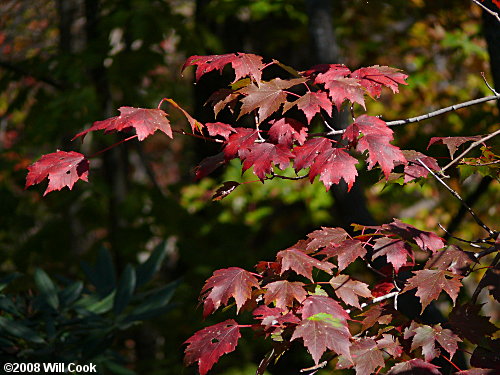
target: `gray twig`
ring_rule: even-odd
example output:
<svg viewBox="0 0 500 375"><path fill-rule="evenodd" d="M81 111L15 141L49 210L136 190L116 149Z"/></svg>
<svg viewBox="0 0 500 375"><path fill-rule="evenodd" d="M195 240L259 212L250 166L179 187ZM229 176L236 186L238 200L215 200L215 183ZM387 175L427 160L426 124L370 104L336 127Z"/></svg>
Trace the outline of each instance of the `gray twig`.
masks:
<svg viewBox="0 0 500 375"><path fill-rule="evenodd" d="M499 14L493 11L484 5L480 3L480 2L476 0L472 0L473 2L482 8L487 12L493 16L500 22L500 18Z"/></svg>

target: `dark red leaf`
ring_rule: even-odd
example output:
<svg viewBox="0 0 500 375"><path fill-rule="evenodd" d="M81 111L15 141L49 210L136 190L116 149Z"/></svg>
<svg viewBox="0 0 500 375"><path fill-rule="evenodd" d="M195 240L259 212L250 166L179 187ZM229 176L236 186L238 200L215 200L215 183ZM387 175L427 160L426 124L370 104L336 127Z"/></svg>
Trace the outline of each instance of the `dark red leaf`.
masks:
<svg viewBox="0 0 500 375"><path fill-rule="evenodd" d="M382 352L378 347L376 341L371 338L361 338L353 343L350 348L351 355L357 375L367 374L371 374L379 367L384 367L385 364Z"/></svg>
<svg viewBox="0 0 500 375"><path fill-rule="evenodd" d="M286 169L290 163L290 159L294 157L293 153L289 151L289 149L281 145L277 145L269 143L256 143L251 146L248 153L244 155L244 161L242 169L244 171L253 166L253 172L262 182L266 175L271 173L275 164L282 170Z"/></svg>
<svg viewBox="0 0 500 375"><path fill-rule="evenodd" d="M398 239L391 239L386 237L382 237L375 241L374 249L374 253L373 260L381 256L386 255L387 261L392 264L396 274L402 266L406 264L409 256L413 261L413 253L410 245L403 241Z"/></svg>
<svg viewBox="0 0 500 375"><path fill-rule="evenodd" d="M288 111L292 107L296 105L305 115L307 119L308 123L310 123L313 117L323 109L331 116L333 107L332 108L332 103L325 92L321 91L315 92L307 92L297 100L293 102L286 102L284 105L284 112Z"/></svg>
<svg viewBox="0 0 500 375"><path fill-rule="evenodd" d="M233 159L238 155L241 157L245 155L258 137L257 129L241 128L236 128L234 133L229 136L227 143L224 149L224 155L227 160Z"/></svg>
<svg viewBox="0 0 500 375"><path fill-rule="evenodd" d="M481 305L464 304L460 306L455 306L452 310L449 317L449 322L454 331L461 337L467 339L475 344L479 344L483 342L486 337L494 335L498 330L498 328L490 322L489 318L481 315L480 314ZM464 324L465 321L468 324Z"/></svg>
<svg viewBox="0 0 500 375"><path fill-rule="evenodd" d="M293 145L294 141L297 141L299 145L303 145L307 138L307 128L300 122L296 120L287 117L276 120L270 121L271 127L269 130L269 137L272 142L277 143L289 148Z"/></svg>
<svg viewBox="0 0 500 375"><path fill-rule="evenodd" d="M227 140L230 134L236 132L236 131L231 125L220 122L217 122L213 123L206 123L205 125L207 128L208 132L210 136L215 136L219 135L223 137L223 138Z"/></svg>
<svg viewBox="0 0 500 375"><path fill-rule="evenodd" d="M398 69L386 66L380 66L376 65L369 67L361 68L353 72L350 76L351 77L359 79L361 84L372 97L376 98L380 97L382 86L385 86L391 89L395 93L399 92L398 87L399 84L407 85L405 80L408 76Z"/></svg>
<svg viewBox="0 0 500 375"><path fill-rule="evenodd" d="M282 327L286 327L287 323L296 324L300 323L300 319L295 315L287 310L282 309L277 307L273 308L263 305L261 305L253 311L254 318L261 320L261 324L267 328L278 325Z"/></svg>
<svg viewBox="0 0 500 375"><path fill-rule="evenodd" d="M435 143L441 143L446 145L449 151L451 157L453 158L454 154L458 148L458 147L467 142L472 141L478 141L484 136L478 135L477 136L459 137L432 137L429 142L427 149Z"/></svg>
<svg viewBox="0 0 500 375"><path fill-rule="evenodd" d="M360 314L360 316L364 316L364 319L362 321L362 329L365 330L371 327L377 323L382 324L388 324L392 321L392 317L390 313L386 309L383 305L379 304L371 306L368 310Z"/></svg>
<svg viewBox="0 0 500 375"><path fill-rule="evenodd" d="M231 89L220 89L211 94L207 101L204 105L210 105L213 109L215 117L218 113L228 105L230 110L233 111L236 104L236 101L240 94Z"/></svg>
<svg viewBox="0 0 500 375"><path fill-rule="evenodd" d="M296 172L302 169L310 167L314 162L318 155L331 149L331 142L328 138L322 137L309 139L302 146L298 146L293 149L295 155L294 164L294 168Z"/></svg>
<svg viewBox="0 0 500 375"><path fill-rule="evenodd" d="M361 309L359 302L359 297L365 297L367 298L372 296L367 284L355 280L349 279L349 276L341 274L334 277L329 281L333 288L336 295L343 301L347 304Z"/></svg>
<svg viewBox="0 0 500 375"><path fill-rule="evenodd" d="M427 156L419 152L411 150L402 150L403 155L408 162L404 168L404 182L406 183L418 178L422 177L426 178L428 176L429 172L419 161L423 162L429 169L436 171L440 170L439 166L434 158Z"/></svg>
<svg viewBox="0 0 500 375"><path fill-rule="evenodd" d="M183 344L189 344L185 350L185 356L184 360L187 366L198 361L198 366L200 375L205 375L219 359L224 354L234 351L241 336L237 322L231 319L225 321L205 328L197 332Z"/></svg>
<svg viewBox="0 0 500 375"><path fill-rule="evenodd" d="M281 268L280 264L277 262L275 262L259 261L255 267L257 271L261 274L266 273L270 273L274 275L279 275Z"/></svg>
<svg viewBox="0 0 500 375"><path fill-rule="evenodd" d="M460 280L461 278L446 271L440 270L433 270L425 269L412 272L416 275L407 280L407 283L402 293L406 292L412 289L417 288L416 294L420 299L422 306L422 313L432 300L436 300L444 289L452 299L454 303L462 284ZM448 280L447 276L452 277Z"/></svg>
<svg viewBox="0 0 500 375"><path fill-rule="evenodd" d="M281 265L281 275L287 270L290 269L294 271L298 274L304 276L313 281L312 274L313 267L324 271L332 275L332 269L334 265L328 262L318 260L295 248L290 248L279 252L278 251L277 258Z"/></svg>
<svg viewBox="0 0 500 375"><path fill-rule="evenodd" d="M477 346L474 350L470 359L470 364L475 367L497 369L497 375L500 371L500 339L496 339L494 340L487 340L486 346Z"/></svg>
<svg viewBox="0 0 500 375"><path fill-rule="evenodd" d="M36 162L27 167L28 171L25 188L39 183L48 177L49 182L48 186L43 195L55 190L60 190L66 186L71 190L75 182L79 180L88 181L89 162L84 155L73 151L68 152L62 151L57 152L44 155Z"/></svg>
<svg viewBox="0 0 500 375"><path fill-rule="evenodd" d="M213 274L206 282L201 292L201 298L204 304L204 310L203 314L204 318L219 308L221 304L227 304L230 298L234 298L236 302L237 312L251 296L252 288L260 288L257 279L249 272L243 269L236 267L229 267L231 268L216 270Z"/></svg>
<svg viewBox="0 0 500 375"><path fill-rule="evenodd" d="M195 169L195 173L196 179L200 179L208 175L218 168L226 163L226 158L225 160L224 151L217 154L209 157L204 158L200 163Z"/></svg>
<svg viewBox="0 0 500 375"><path fill-rule="evenodd" d="M441 347L449 353L449 357L452 358L458 348L458 342L462 342L450 329L442 329L441 324L434 325L433 327L412 322L410 326L405 330L404 337L406 339L413 337L412 341L411 350L414 350L418 348L422 348L422 353L426 361L429 362L440 355L440 350L435 345L436 340L441 346Z"/></svg>
<svg viewBox="0 0 500 375"><path fill-rule="evenodd" d="M383 233L388 233L395 234L399 236L408 241L416 243L420 248L424 250L428 250L434 252L444 247L445 245L444 240L438 236L434 233L420 230L413 226L409 224L403 222L398 219L394 219L392 223L382 225Z"/></svg>
<svg viewBox="0 0 500 375"><path fill-rule="evenodd" d="M318 253L318 255L325 255L327 259L337 256L338 258L338 266L339 272L343 270L353 262L359 257L362 258L366 253L366 249L362 245L360 241L351 239L347 239L339 244L332 244L327 246Z"/></svg>
<svg viewBox="0 0 500 375"><path fill-rule="evenodd" d="M332 184L339 184L341 179L343 179L347 185L349 191L354 183L357 175L357 170L355 165L359 162L357 159L351 156L345 151L343 149L330 147L330 149L320 154L315 160L310 169L309 176L311 183L318 174L320 175L319 181L322 181L328 192Z"/></svg>
<svg viewBox="0 0 500 375"><path fill-rule="evenodd" d="M438 370L440 367L424 361L418 358L397 364L391 368L387 375L441 375L441 372Z"/></svg>
<svg viewBox="0 0 500 375"><path fill-rule="evenodd" d="M304 288L303 289L304 284L300 282L290 282L286 280L280 280L268 284L264 287L267 289L264 295L264 300L267 305L275 301L275 306L279 308L286 309L293 306L294 299L300 303L306 298L307 294Z"/></svg>
<svg viewBox="0 0 500 375"><path fill-rule="evenodd" d="M222 186L218 188L214 195L212 196L212 200L216 201L220 200L224 198L234 191L234 190L241 184L235 181L225 181Z"/></svg>
<svg viewBox="0 0 500 375"><path fill-rule="evenodd" d="M310 317L319 313L323 313L330 314L333 318L338 319L343 322L346 322L350 318L349 314L345 311L339 303L332 298L327 296L319 295L312 295L307 297L303 303L302 312L302 318L305 319Z"/></svg>
<svg viewBox="0 0 500 375"><path fill-rule="evenodd" d="M328 349L332 350L336 353L344 356L348 359L351 359L349 351L351 335L346 325L342 320L334 318L329 314L319 313L302 320L293 333L291 340L302 338L305 345L317 365L324 352Z"/></svg>
<svg viewBox="0 0 500 375"><path fill-rule="evenodd" d="M88 129L75 135L72 140L85 135L89 132L99 130L103 130L107 133L114 131L122 131L134 128L136 132L138 140L141 141L158 130L162 131L171 138L173 138L171 127L166 113L160 109L149 109L129 107L119 107L120 115L101 121L97 121Z"/></svg>
<svg viewBox="0 0 500 375"><path fill-rule="evenodd" d="M477 263L477 261L473 254L465 252L453 244L444 249L436 252L430 257L425 265L425 268L430 269L448 270L459 275L464 275L469 269L471 264Z"/></svg>
<svg viewBox="0 0 500 375"><path fill-rule="evenodd" d="M398 339L393 337L392 335L387 334L383 334L381 339L377 340L377 348L382 349L386 352L393 357L397 358L398 357L402 354L403 350L401 346L399 344Z"/></svg>
<svg viewBox="0 0 500 375"><path fill-rule="evenodd" d="M307 235L311 240L307 246L307 250L316 250L322 247L335 246L339 244L347 238L348 236L347 232L341 228L321 227L321 230L317 230Z"/></svg>
<svg viewBox="0 0 500 375"><path fill-rule="evenodd" d="M262 82L259 86L252 84L238 91L245 96L242 100L241 98L242 106L240 112L239 117L252 111L257 109L258 117L258 123L262 122L272 114L277 111L286 100L288 95L283 90L287 89L291 87L305 82L307 80L302 78L297 78L289 80L283 80L279 78L276 78L268 82Z"/></svg>

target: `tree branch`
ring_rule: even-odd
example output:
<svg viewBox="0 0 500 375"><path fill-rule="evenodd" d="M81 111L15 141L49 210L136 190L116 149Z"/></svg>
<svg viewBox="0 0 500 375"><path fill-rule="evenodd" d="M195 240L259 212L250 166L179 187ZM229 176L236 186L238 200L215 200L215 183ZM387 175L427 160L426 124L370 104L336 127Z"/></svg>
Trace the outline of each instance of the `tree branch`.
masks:
<svg viewBox="0 0 500 375"><path fill-rule="evenodd" d="M484 5L482 4L477 0L472 0L473 2L482 8L487 12L493 16L500 22L500 18L499 14L493 11Z"/></svg>
<svg viewBox="0 0 500 375"><path fill-rule="evenodd" d="M30 72L24 69L18 64L14 65L9 62L0 60L0 67L18 74L24 76L31 77L39 81L50 85L58 89L64 89L65 85L50 78L42 76L34 72Z"/></svg>

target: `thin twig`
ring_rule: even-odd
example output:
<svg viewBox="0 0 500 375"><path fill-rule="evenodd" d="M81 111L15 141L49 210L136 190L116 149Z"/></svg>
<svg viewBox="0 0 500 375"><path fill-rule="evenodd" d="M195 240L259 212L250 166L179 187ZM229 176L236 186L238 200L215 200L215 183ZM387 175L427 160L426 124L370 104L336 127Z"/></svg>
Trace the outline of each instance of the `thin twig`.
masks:
<svg viewBox="0 0 500 375"><path fill-rule="evenodd" d="M471 304L475 304L480 293L485 286L484 284L484 280L486 276L487 276L489 271L486 271L484 275L483 275L471 297ZM500 261L500 253L498 253L492 262L489 267L491 268L495 268Z"/></svg>
<svg viewBox="0 0 500 375"><path fill-rule="evenodd" d="M484 72L481 72L481 75L486 85L494 95L500 95L489 83L486 79Z"/></svg>
<svg viewBox="0 0 500 375"><path fill-rule="evenodd" d="M472 143L467 149L458 156L451 161L444 167L440 171L443 172L462 158L470 151L474 148L499 134L500 134L500 129L498 129L498 130L484 137L477 141Z"/></svg>
<svg viewBox="0 0 500 375"><path fill-rule="evenodd" d="M485 163L480 163L474 164L464 163L462 162L457 164L463 165L467 165L476 167L477 166L487 166L491 165L498 164L500 163L500 160L496 160L496 161Z"/></svg>
<svg viewBox="0 0 500 375"><path fill-rule="evenodd" d="M500 22L500 18L499 14L493 11L484 5L480 3L480 2L476 0L472 0L473 2L482 8L487 12L493 16Z"/></svg>
<svg viewBox="0 0 500 375"><path fill-rule="evenodd" d="M270 177L266 178L270 180L276 177L277 178L289 180L298 180L303 179L309 177L309 174L301 175L303 176L290 177L282 175L274 174L276 173L272 172Z"/></svg>
<svg viewBox="0 0 500 375"><path fill-rule="evenodd" d="M367 302L360 304L360 308L362 309L367 306L383 301L390 298L397 297L399 293L399 291L395 291L379 297L377 297L368 302ZM349 313L351 312L350 309L346 309L346 312Z"/></svg>
<svg viewBox="0 0 500 375"><path fill-rule="evenodd" d="M451 235L451 233L439 223L438 224L438 225L449 237L454 239L468 244L472 247L479 248L483 249L482 248L480 245L477 245L477 242L484 243L484 241L471 241L467 240Z"/></svg>
<svg viewBox="0 0 500 375"><path fill-rule="evenodd" d="M211 138L200 135L195 134L193 133L189 133L183 130L172 129L172 132L184 135L186 135L201 139L208 141L219 143L223 143L224 141L220 139Z"/></svg>
<svg viewBox="0 0 500 375"><path fill-rule="evenodd" d="M460 196L460 195L449 186L438 176L419 158L415 159L430 173L444 186L445 186L447 190L459 200L469 212L472 216L478 225L479 225L488 232L490 236L494 236L496 232L489 228L474 212L466 203Z"/></svg>

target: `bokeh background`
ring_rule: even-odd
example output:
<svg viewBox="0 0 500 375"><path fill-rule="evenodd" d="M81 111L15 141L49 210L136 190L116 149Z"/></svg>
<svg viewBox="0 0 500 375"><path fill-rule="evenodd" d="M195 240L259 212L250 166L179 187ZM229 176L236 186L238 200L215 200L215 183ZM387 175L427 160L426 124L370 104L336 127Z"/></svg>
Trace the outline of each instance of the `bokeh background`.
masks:
<svg viewBox="0 0 500 375"><path fill-rule="evenodd" d="M236 52L256 53L302 70L319 63L343 63L352 69L377 64L400 68L409 74L408 84L395 96L387 92L379 101L366 103L369 113L390 120L407 118L467 100L491 94L480 74L485 71L487 80L500 86L499 46L488 48L485 32L499 42L500 24L491 16L483 18L481 9L471 1L375 0L360 1L340 0L35 0L1 0L0 5L0 272L4 277L15 272L22 274L8 289L11 294L36 294L32 275L40 267L60 286L66 279L85 280L81 262L94 263L101 248L109 251L118 279L128 263L138 265L160 245L167 255L150 288L179 280L170 311L121 331L108 344L125 370L143 374L195 374L195 368L185 368L182 362L183 342L199 328L220 321L229 312L221 312L215 320L202 321L197 293L215 269L236 266L249 269L260 260L271 260L275 254L321 226L347 226L352 222L364 224L384 223L398 217L422 229L441 232L437 224L450 228L454 235L464 238L479 238L482 232L460 209L458 202L432 181L404 186L379 182L378 171L364 172L352 194L340 188L325 193L323 184L304 181L272 181L245 184L219 203L209 198L223 180L248 181L256 179L249 170L242 176L238 161L200 181L194 179L194 168L204 157L217 153L217 148L201 140L177 135L173 141L160 133L140 143L128 142L91 160L89 183L78 182L72 191L66 189L42 197L45 185L24 189L27 166L44 154L60 149L82 151L89 155L122 139L120 135L89 134L83 144L70 138L96 121L117 115L118 106L154 108L163 97L173 98L202 122L214 120L212 110L203 105L210 93L232 81L231 70L207 74L195 86L192 67L179 72L187 56ZM498 127L498 107L490 102L395 130L398 147L425 152L430 137L487 134ZM487 224L498 223L500 190L495 179L475 174L466 179L454 173L449 182L464 196L470 198L475 210ZM247 335L233 354L222 358L211 372L225 375L252 374L270 346ZM291 374L312 363L305 350L292 350L276 366L268 368L269 374ZM174 129L188 126L181 114L165 106ZM445 147L433 146L428 153L445 161L450 158ZM222 112L220 120L231 123L229 113Z"/></svg>

